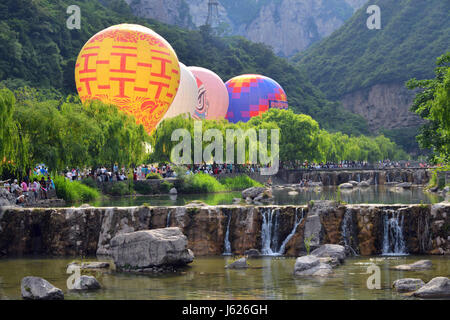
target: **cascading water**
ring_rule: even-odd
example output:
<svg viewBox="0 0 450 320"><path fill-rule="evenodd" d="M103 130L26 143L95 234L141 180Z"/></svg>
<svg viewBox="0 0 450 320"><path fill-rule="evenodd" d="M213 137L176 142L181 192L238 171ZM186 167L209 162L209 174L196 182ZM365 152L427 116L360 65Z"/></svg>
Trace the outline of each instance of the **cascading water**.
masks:
<svg viewBox="0 0 450 320"><path fill-rule="evenodd" d="M275 239L277 235L277 226L278 228L277 218L279 211L274 209L272 211L269 207L268 209L263 209L262 214L263 220L261 234L262 242L262 246L261 253L264 255L276 255L277 249L273 242L278 242ZM272 221L275 220L275 223Z"/></svg>
<svg viewBox="0 0 450 320"><path fill-rule="evenodd" d="M361 177L359 172L357 175L357 181L360 182L361 182Z"/></svg>
<svg viewBox="0 0 450 320"><path fill-rule="evenodd" d="M347 209L345 212L342 224L342 234L344 242L345 247L348 247L356 257L358 255L351 245L352 245L351 237L352 235L353 215L351 210Z"/></svg>
<svg viewBox="0 0 450 320"><path fill-rule="evenodd" d="M261 253L264 255L274 256L283 255L287 244L293 236L294 236L298 226L300 225L303 220L304 216L304 210L302 209L301 217L298 217L298 210L296 208L294 225L292 230L288 236L284 240L280 246L278 246L279 240L279 209L263 209L262 214L263 219L262 226L261 234L262 242L262 246Z"/></svg>
<svg viewBox="0 0 450 320"><path fill-rule="evenodd" d="M170 221L171 211L169 211L167 216L166 225L167 228L170 227Z"/></svg>
<svg viewBox="0 0 450 320"><path fill-rule="evenodd" d="M295 221L294 226L291 232L286 238L283 242L278 251L279 256L280 255L283 255L285 252L285 248L287 244L293 236L294 236L298 226L300 225L304 218L304 210L302 207L301 212L301 217L299 218L297 212L298 214L298 208L296 208L295 213Z"/></svg>
<svg viewBox="0 0 450 320"><path fill-rule="evenodd" d="M405 243L403 235L403 229L404 215L401 215L400 219L400 213L393 210L388 210L384 216L384 229L383 246L382 255L407 255ZM388 217L391 213L391 218Z"/></svg>
<svg viewBox="0 0 450 320"><path fill-rule="evenodd" d="M231 248L231 244L229 240L229 234L231 218L231 212L228 216L228 219L226 232L224 242L224 251L223 255L232 255Z"/></svg>

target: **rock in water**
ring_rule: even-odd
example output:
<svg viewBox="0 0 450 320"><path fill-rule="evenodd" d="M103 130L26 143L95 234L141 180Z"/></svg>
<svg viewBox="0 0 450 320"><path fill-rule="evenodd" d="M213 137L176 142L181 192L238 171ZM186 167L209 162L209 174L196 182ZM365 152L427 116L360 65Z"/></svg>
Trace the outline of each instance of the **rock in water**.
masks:
<svg viewBox="0 0 450 320"><path fill-rule="evenodd" d="M363 181L359 183L358 182L358 187L364 187L362 188L369 187L370 187L370 183L367 181Z"/></svg>
<svg viewBox="0 0 450 320"><path fill-rule="evenodd" d="M101 288L100 283L97 281L95 277L91 276L87 276L83 275L75 280L72 290L96 290Z"/></svg>
<svg viewBox="0 0 450 320"><path fill-rule="evenodd" d="M246 258L242 258L240 259L239 259L230 264L225 266L225 268L230 269L245 269L249 267L249 265L247 263Z"/></svg>
<svg viewBox="0 0 450 320"><path fill-rule="evenodd" d="M22 298L28 300L64 300L64 295L62 290L54 286L46 280L42 278L29 276L22 279L21 284L21 290Z"/></svg>
<svg viewBox="0 0 450 320"><path fill-rule="evenodd" d="M193 261L194 256L191 250L187 249L187 238L178 227L140 231L117 235L111 241L111 251L116 267L127 270L140 269L163 266L184 266Z"/></svg>
<svg viewBox="0 0 450 320"><path fill-rule="evenodd" d="M266 189L263 187L252 187L242 191L242 198L246 199L248 197L252 199L256 198L257 196L263 193Z"/></svg>
<svg viewBox="0 0 450 320"><path fill-rule="evenodd" d="M169 194L177 194L178 193L176 188L172 188L171 190L170 188Z"/></svg>
<svg viewBox="0 0 450 320"><path fill-rule="evenodd" d="M353 184L349 183L344 183L338 186L340 187L338 188L343 189L351 189L353 188Z"/></svg>
<svg viewBox="0 0 450 320"><path fill-rule="evenodd" d="M329 264L321 263L320 259L315 256L310 255L297 258L294 268L294 275L299 276L317 276L321 277L323 276L327 276L333 273L332 268Z"/></svg>
<svg viewBox="0 0 450 320"><path fill-rule="evenodd" d="M345 259L346 255L344 246L333 244L325 244L311 252L311 255L318 257L328 257L337 259L341 264Z"/></svg>
<svg viewBox="0 0 450 320"><path fill-rule="evenodd" d="M421 270L430 269L432 266L432 262L429 260L420 260L410 264L408 264L395 266L391 269L406 271L417 270Z"/></svg>
<svg viewBox="0 0 450 320"><path fill-rule="evenodd" d="M396 187L401 187L407 189L408 189L412 187L412 183L408 182L402 182L404 183L397 184Z"/></svg>
<svg viewBox="0 0 450 320"><path fill-rule="evenodd" d="M305 270L310 269L320 264L320 260L316 256L308 255L309 256L304 256L297 258L295 264L294 269L294 273L300 272Z"/></svg>
<svg viewBox="0 0 450 320"><path fill-rule="evenodd" d="M244 254L249 257L257 257L261 256L261 254L259 250L255 249L248 249L250 250L246 250Z"/></svg>
<svg viewBox="0 0 450 320"><path fill-rule="evenodd" d="M436 277L431 280L412 295L422 298L450 298L450 279L446 277Z"/></svg>
<svg viewBox="0 0 450 320"><path fill-rule="evenodd" d="M415 291L419 289L426 284L421 279L411 278L402 278L404 279L399 279L393 282L393 288L394 288L399 292L410 292Z"/></svg>

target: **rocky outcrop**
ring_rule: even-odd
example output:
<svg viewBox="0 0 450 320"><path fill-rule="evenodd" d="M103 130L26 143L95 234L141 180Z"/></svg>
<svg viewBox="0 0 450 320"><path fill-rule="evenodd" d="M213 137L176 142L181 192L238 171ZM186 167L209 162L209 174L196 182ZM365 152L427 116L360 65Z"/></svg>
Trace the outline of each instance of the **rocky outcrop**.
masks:
<svg viewBox="0 0 450 320"><path fill-rule="evenodd" d="M351 247L351 251L363 255L377 255L383 253L384 248L391 248L393 244L385 246L385 224L393 219L398 219L405 252L411 254L450 254L448 227L450 223L450 204L442 203L431 205L345 205L334 202L315 201L307 206L243 206L239 205L217 206L168 207L94 208L62 208L50 209L4 208L0 213L0 256L20 256L32 254L55 256L86 256L98 254L111 255L111 239L119 235L144 230L160 229L167 226L180 228L187 239L187 248L191 249L196 256L213 256L222 255L225 251L225 242L230 245L230 254L243 255L249 248L261 251L271 249L273 254L284 254L288 256L299 256L305 253L305 239L313 236L311 251L323 244L336 244Z"/></svg>
<svg viewBox="0 0 450 320"><path fill-rule="evenodd" d="M346 257L345 247L341 246L342 245L330 244L325 244L314 250L311 253L312 256L321 257L329 257L335 259L340 263L343 263Z"/></svg>
<svg viewBox="0 0 450 320"><path fill-rule="evenodd" d="M83 275L75 279L73 286L71 290L83 291L88 290L97 290L101 288L100 284L95 277Z"/></svg>
<svg viewBox="0 0 450 320"><path fill-rule="evenodd" d="M21 284L21 294L23 299L28 300L64 300L64 295L61 289L57 288L50 283L46 280L42 278L29 276L22 279Z"/></svg>
<svg viewBox="0 0 450 320"><path fill-rule="evenodd" d="M273 201L273 197L272 192L270 188L258 187L252 187L242 191L242 198L246 200L247 203L252 203L256 204L269 203Z"/></svg>
<svg viewBox="0 0 450 320"><path fill-rule="evenodd" d="M344 247L339 245L327 244L321 246L312 252L311 255L304 256L297 258L294 267L294 276L315 276L324 277L333 274L333 270L332 269L344 262L346 256Z"/></svg>
<svg viewBox="0 0 450 320"><path fill-rule="evenodd" d="M241 258L225 266L226 269L247 269L249 266L247 262L247 260L244 256L244 258Z"/></svg>
<svg viewBox="0 0 450 320"><path fill-rule="evenodd" d="M5 189L4 188L0 188L0 207L5 206L14 206L16 203L16 199L14 195Z"/></svg>
<svg viewBox="0 0 450 320"><path fill-rule="evenodd" d="M218 11L219 17L219 22L227 25L229 33L243 36L254 42L262 42L274 48L275 52L284 56L290 56L305 49L315 42L329 35L343 24L356 10L364 5L364 0L338 0L332 3L310 0L294 0L266 1L262 4L252 3L253 12L247 12L247 19L243 19L239 11L247 7L238 5L238 2L228 4L229 0L219 1ZM208 0L125 0L130 4L135 15L148 18L152 18L163 22L189 28L194 27L199 27L205 24L208 16Z"/></svg>
<svg viewBox="0 0 450 320"><path fill-rule="evenodd" d="M400 265L392 267L392 269L406 271L424 270L431 269L432 267L432 262L429 260L420 260L410 264Z"/></svg>
<svg viewBox="0 0 450 320"><path fill-rule="evenodd" d="M415 95L413 91L409 91L403 83L393 83L389 84L377 84L369 88L346 94L340 99L345 108L352 112L360 115L367 119L370 129L374 131L381 129L379 128L394 129L418 126L422 124L421 118L409 110Z"/></svg>
<svg viewBox="0 0 450 320"><path fill-rule="evenodd" d="M394 281L392 286L396 291L401 292L410 292L415 291L419 289L425 285L425 284L421 279L409 278L402 278L404 279L399 279L395 281Z"/></svg>
<svg viewBox="0 0 450 320"><path fill-rule="evenodd" d="M187 238L182 232L180 228L169 228L139 231L130 233L120 234L111 239L111 252L116 268L124 270L134 270L138 269L143 270L147 268L171 266L177 267L186 265L192 262L194 258L192 251L187 248Z"/></svg>
<svg viewBox="0 0 450 320"><path fill-rule="evenodd" d="M426 284L420 288L420 289L413 293L414 296L422 298L434 298L432 299L441 298L450 298L450 279L446 277L436 277L431 280Z"/></svg>

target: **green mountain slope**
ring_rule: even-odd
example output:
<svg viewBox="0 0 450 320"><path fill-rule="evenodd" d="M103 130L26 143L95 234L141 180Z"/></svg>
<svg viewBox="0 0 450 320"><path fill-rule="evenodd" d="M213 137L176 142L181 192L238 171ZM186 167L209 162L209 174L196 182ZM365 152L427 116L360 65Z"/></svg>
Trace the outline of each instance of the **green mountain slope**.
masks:
<svg viewBox="0 0 450 320"><path fill-rule="evenodd" d="M436 0L374 0L369 3L377 5L381 8L381 30L369 30L366 26L366 21L369 16L366 12L368 3L361 9L337 31L327 38L293 59L306 71L310 80L316 85L330 98L341 98L344 94L369 87L375 84L398 82L402 83L413 77L420 78L427 78L432 76L435 65L435 59L450 49L450 1Z"/></svg>
<svg viewBox="0 0 450 320"><path fill-rule="evenodd" d="M323 94L313 86L294 64L273 54L269 48L261 44L256 44L239 37L219 38L212 36L205 27L198 31L188 31L154 21L137 18L133 16L128 6L121 0L107 1L108 7L95 0L86 0L77 2L81 9L81 30L69 30L66 26L67 15L66 8L73 3L68 0L7 0L0 3L0 40L3 44L0 48L0 79L3 85L13 89L26 85L43 88L55 89L63 94L76 93L74 77L74 66L79 51L87 40L97 32L109 26L121 23L137 23L150 27L168 40L177 52L179 59L187 65L198 65L215 71L225 81L236 75L247 73L260 73L275 79L283 86L287 93L290 105L295 112L308 114L315 118L326 129L333 131L339 130L351 134L367 133L367 125L362 117L347 112L339 105L325 99Z"/></svg>

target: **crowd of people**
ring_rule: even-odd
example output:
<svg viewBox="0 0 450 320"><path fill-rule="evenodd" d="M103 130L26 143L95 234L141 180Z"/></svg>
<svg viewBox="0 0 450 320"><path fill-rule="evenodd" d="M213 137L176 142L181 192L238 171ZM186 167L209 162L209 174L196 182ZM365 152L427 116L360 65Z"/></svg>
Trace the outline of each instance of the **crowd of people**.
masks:
<svg viewBox="0 0 450 320"><path fill-rule="evenodd" d="M19 185L17 178L16 180L15 178L11 184L10 179L3 181L3 185L4 189L11 193L15 196L16 200L16 204L22 204L26 202L28 198L32 196L36 199L48 199L48 195L49 191L55 189L55 185L53 181L49 175L48 175L46 179L43 175L39 181L37 178L32 179L32 182L27 175Z"/></svg>

